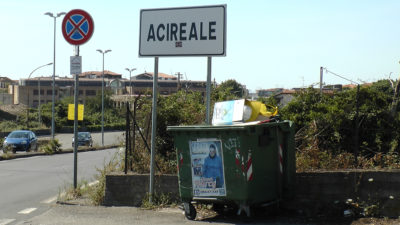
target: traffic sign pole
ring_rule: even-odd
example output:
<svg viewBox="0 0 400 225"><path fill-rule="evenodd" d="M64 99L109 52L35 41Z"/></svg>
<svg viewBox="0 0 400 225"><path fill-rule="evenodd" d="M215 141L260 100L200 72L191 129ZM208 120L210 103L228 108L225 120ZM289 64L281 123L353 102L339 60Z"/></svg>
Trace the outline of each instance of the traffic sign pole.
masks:
<svg viewBox="0 0 400 225"><path fill-rule="evenodd" d="M75 74L75 79L74 98L74 186L75 190L77 187L77 169L78 145L78 100L79 94L78 96L79 90L79 74ZM75 47L75 56L79 56L79 45L78 45L76 46Z"/></svg>
<svg viewBox="0 0 400 225"><path fill-rule="evenodd" d="M79 46L87 42L91 37L94 31L94 23L91 16L85 11L80 9L74 9L67 13L64 18L62 24L62 32L65 39L70 44L75 46L75 57L71 61L71 72L75 77L74 100L74 188L77 189L77 164L78 142L78 108L79 86L79 77L81 65L81 59L79 56Z"/></svg>

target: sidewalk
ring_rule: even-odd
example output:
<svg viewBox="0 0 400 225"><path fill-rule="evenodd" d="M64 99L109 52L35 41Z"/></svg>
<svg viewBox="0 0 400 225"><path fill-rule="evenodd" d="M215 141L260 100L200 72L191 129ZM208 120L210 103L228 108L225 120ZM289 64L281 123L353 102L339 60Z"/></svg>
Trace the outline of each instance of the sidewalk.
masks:
<svg viewBox="0 0 400 225"><path fill-rule="evenodd" d="M198 224L198 222L187 220L180 209L176 208L159 210L145 210L134 207L114 207L92 206L62 205L54 205L52 208L43 214L26 221L22 224L41 225L87 225L91 224L100 225L106 225L115 224L122 225L141 224L145 225L156 224Z"/></svg>
<svg viewBox="0 0 400 225"><path fill-rule="evenodd" d="M55 204L46 212L41 215L35 217L18 224L41 225L133 225L151 225L155 224L160 225L193 224L202 224L225 225L229 224L242 225L250 224L255 225L263 224L268 225L316 225L320 224L329 225L364 225L368 224L391 225L399 224L399 219L377 218L349 218L345 219L341 218L313 218L304 219L293 217L288 215L274 216L273 215L258 217L249 222L244 222L236 216L218 216L207 218L202 218L199 214L195 221L191 221L186 219L181 209L177 208L167 208L156 210L147 210L135 207L113 207L95 206L65 205Z"/></svg>
<svg viewBox="0 0 400 225"><path fill-rule="evenodd" d="M87 199L77 199L58 204L53 204L47 212L22 222L21 224L38 225L111 225L130 225L134 224L147 225L151 225L155 224L160 225L193 224L206 224L225 225L229 224L242 225L251 224L255 225L260 224L281 225L298 224L300 223L293 223L292 219L288 219L284 217L279 218L268 216L259 217L250 222L244 222L240 217L230 214L220 216L210 211L204 210L198 211L196 220L192 221L187 219L184 215L183 210L177 207L155 209L149 210L136 207L116 207L94 206L87 204Z"/></svg>

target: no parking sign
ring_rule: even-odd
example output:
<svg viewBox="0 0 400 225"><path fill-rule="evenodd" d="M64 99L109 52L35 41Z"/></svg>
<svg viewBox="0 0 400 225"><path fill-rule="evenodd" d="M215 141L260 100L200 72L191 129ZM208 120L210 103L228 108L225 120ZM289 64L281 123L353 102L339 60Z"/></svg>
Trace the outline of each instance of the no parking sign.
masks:
<svg viewBox="0 0 400 225"><path fill-rule="evenodd" d="M94 23L91 16L85 11L80 9L74 9L67 13L63 20L62 25L62 31L63 35L67 42L73 45L79 45L83 44L88 41L91 37L93 33L94 29Z"/></svg>

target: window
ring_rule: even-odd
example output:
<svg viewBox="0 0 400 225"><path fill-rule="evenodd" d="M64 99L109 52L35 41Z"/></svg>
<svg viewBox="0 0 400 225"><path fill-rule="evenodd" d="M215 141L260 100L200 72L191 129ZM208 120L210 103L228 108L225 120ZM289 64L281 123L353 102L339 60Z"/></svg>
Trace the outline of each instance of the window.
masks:
<svg viewBox="0 0 400 225"><path fill-rule="evenodd" d="M96 91L94 90L86 90L86 96L95 96L96 95Z"/></svg>
<svg viewBox="0 0 400 225"><path fill-rule="evenodd" d="M38 95L38 90L36 89L32 91L34 92L33 93L34 95ZM40 91L40 95L44 95L44 90L41 89Z"/></svg>
<svg viewBox="0 0 400 225"><path fill-rule="evenodd" d="M52 95L52 90L50 89L51 90L47 90L47 95ZM55 89L55 95L59 94L58 93L57 89L56 91Z"/></svg>

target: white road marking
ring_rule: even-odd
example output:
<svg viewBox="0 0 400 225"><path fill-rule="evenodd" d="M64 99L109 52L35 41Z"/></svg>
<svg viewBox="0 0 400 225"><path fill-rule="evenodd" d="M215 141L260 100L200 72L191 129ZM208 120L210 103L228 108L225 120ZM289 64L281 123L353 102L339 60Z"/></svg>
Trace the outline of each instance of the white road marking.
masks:
<svg viewBox="0 0 400 225"><path fill-rule="evenodd" d="M41 202L41 203L48 204L55 202L57 200L58 196L54 196L54 197L49 198Z"/></svg>
<svg viewBox="0 0 400 225"><path fill-rule="evenodd" d="M0 219L0 225L6 225L16 220L14 219Z"/></svg>
<svg viewBox="0 0 400 225"><path fill-rule="evenodd" d="M28 208L23 210L19 212L17 213L19 214L28 214L36 210L38 208Z"/></svg>

